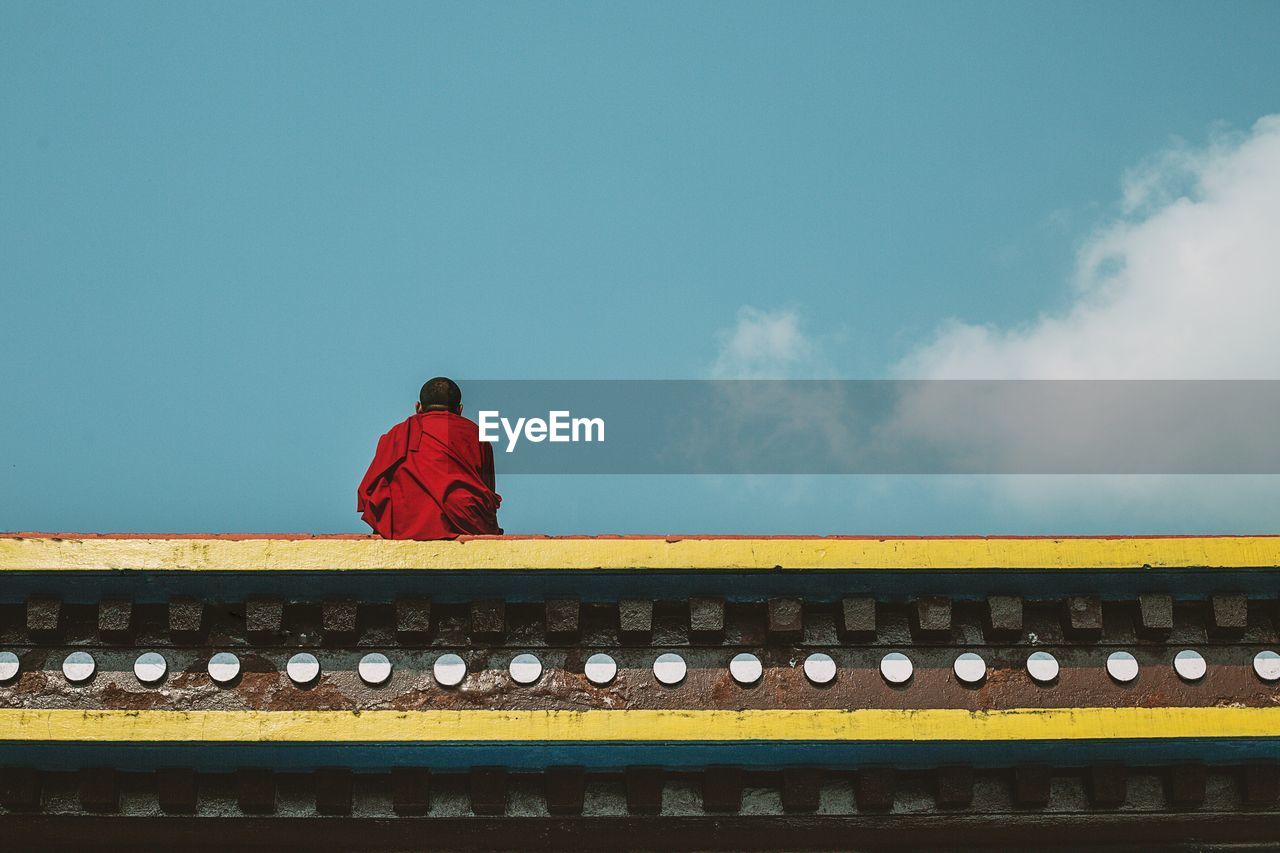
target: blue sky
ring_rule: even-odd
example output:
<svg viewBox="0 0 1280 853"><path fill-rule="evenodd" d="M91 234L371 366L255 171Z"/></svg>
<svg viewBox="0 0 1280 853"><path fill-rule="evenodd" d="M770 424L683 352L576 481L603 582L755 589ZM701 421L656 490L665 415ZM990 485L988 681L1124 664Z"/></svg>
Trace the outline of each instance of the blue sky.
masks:
<svg viewBox="0 0 1280 853"><path fill-rule="evenodd" d="M352 493L380 432L407 414L423 378L672 378L717 375L955 375L1032 364L1056 374L1276 376L1271 330L1258 325L1280 294L1266 225L1280 221L1275 202L1248 194L1280 172L1269 115L1280 111L1280 7L1272 3L418 4L10 3L0 5L0 231L5 406L0 421L0 529L359 532ZM945 482L941 479L826 478L744 482L663 477L513 477L500 483L509 532L1193 532L1273 529L1280 492L1268 477L1158 484ZM1198 268L1204 252L1189 253L1171 273L1136 259L1172 258L1206 232L1239 235L1230 255L1253 266ZM1118 255L1148 276L1106 277L1089 263ZM1238 305L1239 315L1205 315L1205 305ZM1136 341L1130 352L1097 341Z"/></svg>

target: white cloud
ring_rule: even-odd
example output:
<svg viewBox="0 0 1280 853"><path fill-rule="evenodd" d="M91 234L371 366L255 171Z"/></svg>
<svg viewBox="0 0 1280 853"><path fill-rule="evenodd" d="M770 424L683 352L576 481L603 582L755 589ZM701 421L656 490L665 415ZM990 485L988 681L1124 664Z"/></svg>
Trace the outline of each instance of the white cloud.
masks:
<svg viewBox="0 0 1280 853"><path fill-rule="evenodd" d="M915 378L1040 379L1081 378L1226 379L1280 378L1280 208L1280 115L1261 118L1249 133L1218 137L1200 149L1178 144L1134 170L1123 180L1121 204L1124 216L1097 231L1078 252L1072 304L1062 313L1042 316L1021 328L1007 328L956 320L945 325L932 340L901 359L893 371L896 376Z"/></svg>
<svg viewBox="0 0 1280 853"><path fill-rule="evenodd" d="M779 443L791 443L796 435L816 434L831 454L838 454L849 444L847 431L840 418L813 419L812 411L840 412L846 403L839 387L803 387L788 383L776 383L763 395L757 386L740 387L734 382L722 382L716 389L719 404L713 422L691 429L690 446L720 447L723 454L731 449L747 468ZM822 345L804 331L798 313L788 309L765 310L745 305L738 310L735 327L718 332L719 352L708 373L715 380L764 380L817 379L827 372L817 357ZM733 447L725 447L725 435L737 430Z"/></svg>
<svg viewBox="0 0 1280 853"><path fill-rule="evenodd" d="M1014 329L954 320L896 365L895 376L917 378L1280 379L1280 163L1280 115L1259 120L1248 134L1220 135L1200 149L1179 143L1130 172L1122 181L1119 219L1098 230L1078 251L1073 300L1067 309ZM1272 529L1280 496L1280 478L1269 476L1037 476L972 478L964 489L970 500L981 499L1018 531L1049 532L1065 529L1101 531L1251 532Z"/></svg>
<svg viewBox="0 0 1280 853"><path fill-rule="evenodd" d="M980 379L1280 379L1280 195L1280 115L1263 117L1248 133L1218 134L1204 147L1177 143L1132 170L1120 180L1117 218L1097 229L1079 249L1068 307L1012 328L959 318L946 323L929 340L906 355L889 371L895 378ZM1280 477L1268 476L1023 476L842 478L819 484L843 503L869 500L878 526L934 533L940 517L946 532L956 532L986 517L989 532L1029 533L1084 532L1257 532L1272 529L1280 496ZM804 333L798 314L742 308L733 329L723 333L712 375L719 378L808 377L822 358L820 343Z"/></svg>
<svg viewBox="0 0 1280 853"><path fill-rule="evenodd" d="M748 306L739 308L735 327L718 333L719 352L710 372L712 377L718 379L775 379L790 378L812 366L814 344L802 330L798 315L792 310L763 310Z"/></svg>

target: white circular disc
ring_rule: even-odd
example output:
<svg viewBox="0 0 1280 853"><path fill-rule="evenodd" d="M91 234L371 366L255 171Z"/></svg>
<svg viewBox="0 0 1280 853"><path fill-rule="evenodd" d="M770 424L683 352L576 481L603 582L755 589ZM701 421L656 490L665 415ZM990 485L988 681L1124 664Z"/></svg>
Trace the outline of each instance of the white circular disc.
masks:
<svg viewBox="0 0 1280 853"><path fill-rule="evenodd" d="M729 662L729 670L734 680L741 685L750 685L759 681L762 676L763 668L760 660L756 655L749 653L740 653Z"/></svg>
<svg viewBox="0 0 1280 853"><path fill-rule="evenodd" d="M81 651L69 653L62 665L62 670L67 680L74 683L86 681L93 676L96 668L96 662L91 654Z"/></svg>
<svg viewBox="0 0 1280 853"><path fill-rule="evenodd" d="M1135 657L1130 652L1118 651L1110 654L1105 665L1109 675L1118 682L1125 683L1132 681L1138 676L1139 667Z"/></svg>
<svg viewBox="0 0 1280 853"><path fill-rule="evenodd" d="M892 652L885 655L880 662L880 670L884 679L891 684L902 684L910 680L913 674L913 664L906 655L898 652Z"/></svg>
<svg viewBox="0 0 1280 853"><path fill-rule="evenodd" d="M953 665L953 670L957 678L966 683L971 684L979 683L985 678L987 670L986 663L980 655L971 652L959 655Z"/></svg>
<svg viewBox="0 0 1280 853"><path fill-rule="evenodd" d="M685 678L687 671L686 663L680 655L673 653L665 653L658 656L653 665L653 672L659 682L667 686L679 684Z"/></svg>
<svg viewBox="0 0 1280 853"><path fill-rule="evenodd" d="M1032 652L1026 662L1026 667L1029 674L1034 681L1041 683L1051 682L1058 677L1060 669L1058 661L1052 654L1042 651Z"/></svg>
<svg viewBox="0 0 1280 853"><path fill-rule="evenodd" d="M138 656L134 665L134 672L138 680L144 684L154 684L163 680L167 672L167 662L161 654L153 652L147 652Z"/></svg>
<svg viewBox="0 0 1280 853"><path fill-rule="evenodd" d="M358 664L358 673L363 682L372 686L378 686L383 684L390 678L393 666L385 654L375 652L364 655Z"/></svg>
<svg viewBox="0 0 1280 853"><path fill-rule="evenodd" d="M836 679L837 667L832 657L825 653L818 652L809 655L803 662L803 670L807 679L814 684L823 685L831 683Z"/></svg>
<svg viewBox="0 0 1280 853"><path fill-rule="evenodd" d="M1174 667L1178 675L1186 681L1196 681L1200 679L1206 674L1207 666L1203 656L1197 651L1188 649L1178 652L1174 659Z"/></svg>
<svg viewBox="0 0 1280 853"><path fill-rule="evenodd" d="M7 681L14 678L18 674L20 667L20 662L18 656L12 652L4 651L0 653L0 681Z"/></svg>
<svg viewBox="0 0 1280 853"><path fill-rule="evenodd" d="M227 652L215 653L210 659L207 668L210 676L216 683L225 684L233 681L240 673L240 661L235 654Z"/></svg>
<svg viewBox="0 0 1280 853"><path fill-rule="evenodd" d="M289 677L295 684L302 685L310 684L317 678L320 672L320 665L318 660L312 653L300 652L291 657L286 666L286 671Z"/></svg>
<svg viewBox="0 0 1280 853"><path fill-rule="evenodd" d="M585 663L584 671L588 680L597 685L605 685L609 683L616 677L617 665L614 659L607 654L598 653L590 656Z"/></svg>
<svg viewBox="0 0 1280 853"><path fill-rule="evenodd" d="M542 673L542 664L534 654L524 653L515 656L509 664L509 671L511 678L519 684L525 685L535 683Z"/></svg>
<svg viewBox="0 0 1280 853"><path fill-rule="evenodd" d="M463 681L467 673L467 665L461 657L453 653L446 653L437 658L433 665L433 676L437 683L445 687L455 687Z"/></svg>
<svg viewBox="0 0 1280 853"><path fill-rule="evenodd" d="M1254 657L1253 668L1258 677L1266 681L1273 681L1280 680L1280 655L1273 651L1261 651Z"/></svg>

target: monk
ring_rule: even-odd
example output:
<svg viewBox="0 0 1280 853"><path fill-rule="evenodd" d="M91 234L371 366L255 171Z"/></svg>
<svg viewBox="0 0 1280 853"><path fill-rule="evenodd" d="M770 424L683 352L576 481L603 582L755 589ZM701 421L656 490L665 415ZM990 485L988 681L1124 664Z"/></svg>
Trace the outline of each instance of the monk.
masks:
<svg viewBox="0 0 1280 853"><path fill-rule="evenodd" d="M377 534L388 539L439 540L474 534L502 534L495 515L502 499L495 491L494 461L491 444L480 441L477 425L462 416L461 391L457 384L445 377L436 377L423 384L413 416L398 424L380 438L374 458L358 488L357 509Z"/></svg>

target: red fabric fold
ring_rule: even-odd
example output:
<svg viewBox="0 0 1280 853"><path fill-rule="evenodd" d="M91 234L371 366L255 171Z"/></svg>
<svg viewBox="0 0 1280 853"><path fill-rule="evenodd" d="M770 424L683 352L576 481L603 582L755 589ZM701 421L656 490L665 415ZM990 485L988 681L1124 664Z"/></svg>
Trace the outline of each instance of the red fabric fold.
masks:
<svg viewBox="0 0 1280 853"><path fill-rule="evenodd" d="M357 510L374 531L386 539L444 540L465 534L502 534L496 516L502 498L495 491L494 464L491 444L480 442L476 423L445 410L413 415L381 436L373 459L358 488Z"/></svg>

